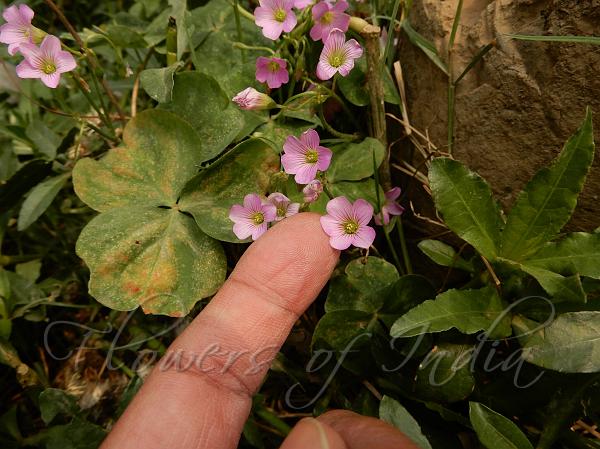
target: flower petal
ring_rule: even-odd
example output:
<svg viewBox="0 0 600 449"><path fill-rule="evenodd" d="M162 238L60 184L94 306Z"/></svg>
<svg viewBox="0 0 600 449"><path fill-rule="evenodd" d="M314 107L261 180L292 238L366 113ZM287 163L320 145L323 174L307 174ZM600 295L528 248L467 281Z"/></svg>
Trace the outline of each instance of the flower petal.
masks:
<svg viewBox="0 0 600 449"><path fill-rule="evenodd" d="M357 233L353 235L354 239L352 244L357 247L362 248L368 249L373 243L375 239L376 235L375 229L369 226L364 226L359 229Z"/></svg>
<svg viewBox="0 0 600 449"><path fill-rule="evenodd" d="M361 225L365 225L369 223L373 215L374 210L372 205L363 199L357 199L352 206L352 215Z"/></svg>
<svg viewBox="0 0 600 449"><path fill-rule="evenodd" d="M314 180L316 176L317 170L316 164L303 164L298 167L295 177L296 183L301 184L307 184Z"/></svg>
<svg viewBox="0 0 600 449"><path fill-rule="evenodd" d="M248 210L241 205L237 204L231 207L229 214L229 219L235 222L246 222L250 219L249 215Z"/></svg>
<svg viewBox="0 0 600 449"><path fill-rule="evenodd" d="M257 240L260 237L267 231L268 227L267 223L265 222L260 225L256 226L253 228L252 237L253 240Z"/></svg>
<svg viewBox="0 0 600 449"><path fill-rule="evenodd" d="M55 88L59 86L61 76L59 72L55 72L51 74L42 73L42 74L40 78L44 85L45 84L47 87L51 88Z"/></svg>
<svg viewBox="0 0 600 449"><path fill-rule="evenodd" d="M289 174L296 174L300 170L302 166L306 164L303 155L296 153L286 153L281 156L281 162L285 172Z"/></svg>
<svg viewBox="0 0 600 449"><path fill-rule="evenodd" d="M61 44L59 39L55 36L51 35L47 35L42 42L40 46L40 50L45 56L49 57L54 60L58 54L61 50Z"/></svg>
<svg viewBox="0 0 600 449"><path fill-rule="evenodd" d="M341 226L340 221L334 217L330 215L325 215L320 218L321 225L325 233L330 236L337 236L343 233Z"/></svg>
<svg viewBox="0 0 600 449"><path fill-rule="evenodd" d="M289 217L299 213L300 204L298 203L291 203L290 205L289 203L286 213L286 217Z"/></svg>
<svg viewBox="0 0 600 449"><path fill-rule="evenodd" d="M391 201L395 200L400 196L401 192L401 191L400 187L395 187L385 192L385 197L386 199Z"/></svg>
<svg viewBox="0 0 600 449"><path fill-rule="evenodd" d="M327 203L326 208L327 213L339 221L342 221L351 216L352 212L352 205L345 196L341 196L332 199Z"/></svg>
<svg viewBox="0 0 600 449"><path fill-rule="evenodd" d="M291 32L295 27L297 23L297 19L294 13L290 10L291 11L286 11L287 14L282 26L283 31L287 32Z"/></svg>
<svg viewBox="0 0 600 449"><path fill-rule="evenodd" d="M304 155L308 149L304 142L294 136L288 136L285 141L283 145L283 149L285 153L292 154L300 154Z"/></svg>
<svg viewBox="0 0 600 449"><path fill-rule="evenodd" d="M320 142L320 138L316 130L310 129L301 134L300 140L304 145L307 148L315 149L316 150Z"/></svg>
<svg viewBox="0 0 600 449"><path fill-rule="evenodd" d="M235 223L233 227L233 233L235 234L238 239L243 240L251 236L254 230L254 225L249 223L245 223L239 222L241 223Z"/></svg>
<svg viewBox="0 0 600 449"><path fill-rule="evenodd" d="M326 62L322 60L320 60L317 65L316 72L318 78L323 81L331 79L337 72L337 69L336 69Z"/></svg>
<svg viewBox="0 0 600 449"><path fill-rule="evenodd" d="M330 245L335 249L344 250L350 247L353 243L355 239L353 235L345 234L340 234L342 235L334 236L330 237Z"/></svg>
<svg viewBox="0 0 600 449"><path fill-rule="evenodd" d="M33 66L38 67L41 61L42 55L41 51L35 44L29 43L24 43L19 46L19 51L28 62Z"/></svg>
<svg viewBox="0 0 600 449"><path fill-rule="evenodd" d="M39 78L43 75L42 71L30 65L27 60L23 60L16 68L16 73L18 77L23 78Z"/></svg>
<svg viewBox="0 0 600 449"><path fill-rule="evenodd" d="M56 68L59 73L69 72L73 70L78 66L73 56L69 52L65 51L59 51L56 55L55 64L56 62Z"/></svg>
<svg viewBox="0 0 600 449"><path fill-rule="evenodd" d="M270 222L275 221L277 214L277 210L276 206L270 203L267 203L262 205L262 210L264 217L265 223L269 223Z"/></svg>
<svg viewBox="0 0 600 449"><path fill-rule="evenodd" d="M247 194L244 198L243 203L244 207L250 212L260 212L262 207L262 203L261 199L257 194L253 193L249 194Z"/></svg>
<svg viewBox="0 0 600 449"><path fill-rule="evenodd" d="M330 165L333 153L329 148L321 146L316 147L318 153L318 157L317 168L319 171L323 171L327 170Z"/></svg>
<svg viewBox="0 0 600 449"><path fill-rule="evenodd" d="M348 58L355 59L359 58L363 55L363 50L359 43L354 39L351 39L344 44L343 45L345 54L346 54Z"/></svg>
<svg viewBox="0 0 600 449"><path fill-rule="evenodd" d="M336 49L340 49L344 47L345 41L345 34L341 29L334 28L329 34L325 43L325 48Z"/></svg>

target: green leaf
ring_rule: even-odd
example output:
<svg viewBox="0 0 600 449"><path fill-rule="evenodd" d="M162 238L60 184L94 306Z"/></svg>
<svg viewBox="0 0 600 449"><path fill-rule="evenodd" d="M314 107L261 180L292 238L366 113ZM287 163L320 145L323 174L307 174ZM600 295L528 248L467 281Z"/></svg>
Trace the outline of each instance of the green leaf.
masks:
<svg viewBox="0 0 600 449"><path fill-rule="evenodd" d="M105 430L101 427L84 420L76 417L69 424L51 427L48 431L48 437L46 443L46 449L95 449L99 447L106 434Z"/></svg>
<svg viewBox="0 0 600 449"><path fill-rule="evenodd" d="M73 416L80 411L75 398L61 389L49 388L41 392L39 396L39 406L42 418L45 423L48 424L59 414L65 414L68 416Z"/></svg>
<svg viewBox="0 0 600 449"><path fill-rule="evenodd" d="M32 284L36 282L40 275L42 263L40 259L33 260L15 265L15 273Z"/></svg>
<svg viewBox="0 0 600 449"><path fill-rule="evenodd" d="M423 51L426 56L439 68L447 75L449 74L446 64L441 59L435 46L431 42L426 39L413 28L408 20L403 20L401 25L403 30L407 35L412 44L416 46Z"/></svg>
<svg viewBox="0 0 600 449"><path fill-rule="evenodd" d="M204 232L212 237L223 241L234 242L239 242L232 231L232 223L229 218L229 211L232 205L242 203L244 196L250 193L265 194L269 184L271 175L279 171L280 162L277 153L273 151L269 145L260 139L251 139L242 143L217 162L191 180L182 194L179 204L180 209L193 215L198 225Z"/></svg>
<svg viewBox="0 0 600 449"><path fill-rule="evenodd" d="M415 380L415 392L420 399L451 403L463 400L472 393L475 386L475 381L471 365L471 360L475 347L468 345L462 345L447 343L441 343L433 348L420 364Z"/></svg>
<svg viewBox="0 0 600 449"><path fill-rule="evenodd" d="M552 296L553 302L560 302L564 301L580 303L585 303L587 299L579 275L574 275L566 277L548 270L541 268L529 266L528 264L520 264L521 269L535 278L546 292Z"/></svg>
<svg viewBox="0 0 600 449"><path fill-rule="evenodd" d="M378 324L376 318L373 314L356 310L341 310L327 313L321 318L316 327L313 334L312 343L313 347L319 347L324 346L341 352L347 349L356 350L366 345L370 340L371 335Z"/></svg>
<svg viewBox="0 0 600 449"><path fill-rule="evenodd" d="M338 310L358 310L366 312L375 312L383 305L384 297L380 292L398 280L399 276L395 266L381 258L371 256L366 259L361 258L353 260L346 266L344 275L334 277L331 282L325 306L325 311L330 312Z"/></svg>
<svg viewBox="0 0 600 449"><path fill-rule="evenodd" d="M23 165L5 184L0 183L0 210L7 211L17 204L28 191L42 181L52 172L51 167L51 163L37 159L35 159Z"/></svg>
<svg viewBox="0 0 600 449"><path fill-rule="evenodd" d="M266 123L261 126L253 133L253 137L259 137L265 139L270 144L273 149L279 153L283 150L283 144L288 137L292 135L297 137L306 130L314 128L314 125L305 121L297 120L289 120L285 121L279 120L275 121L270 118Z"/></svg>
<svg viewBox="0 0 600 449"><path fill-rule="evenodd" d="M533 449L532 445L524 434L515 423L484 405L476 402L469 402L469 416L475 430L479 439L484 446L489 449Z"/></svg>
<svg viewBox="0 0 600 449"><path fill-rule="evenodd" d="M416 444L420 449L432 449L430 443L422 432L418 423L400 403L388 396L384 395L381 401L379 409L379 417L384 421L394 426Z"/></svg>
<svg viewBox="0 0 600 449"><path fill-rule="evenodd" d="M532 329L531 321L526 321L520 316L513 317L513 325L523 348L522 357L530 363L546 368L561 372L572 373L590 373L600 371L600 312L589 312L571 312L562 314L548 325L541 324Z"/></svg>
<svg viewBox="0 0 600 449"><path fill-rule="evenodd" d="M167 103L171 101L174 84L174 74L184 63L178 62L168 67L146 69L140 73L140 80L141 86L152 99L161 103Z"/></svg>
<svg viewBox="0 0 600 449"><path fill-rule="evenodd" d="M571 275L578 274L596 279L600 279L600 233L593 234L581 232L578 232L569 234L563 239L557 242L548 243L537 252L526 260L526 265L541 268L565 275Z"/></svg>
<svg viewBox="0 0 600 449"><path fill-rule="evenodd" d="M503 223L499 208L493 199L490 187L479 175L470 171L460 162L447 158L436 158L431 163L429 174L430 185L435 204L449 228L470 244L488 259L495 259L500 238L500 233Z"/></svg>
<svg viewBox="0 0 600 449"><path fill-rule="evenodd" d="M88 158L80 159L73 170L73 179L75 191L84 202L94 209L101 212L114 208L132 205L163 206L175 206L184 185L199 171L197 165L209 156L204 149L195 131L184 121L170 112L155 109L142 112L130 121L125 128L123 138L125 146L109 150L108 154L99 161Z"/></svg>
<svg viewBox="0 0 600 449"><path fill-rule="evenodd" d="M360 198L364 199L370 203L377 210L377 195L375 189L375 181L371 178L360 181L342 181L334 183L330 185L330 191L334 197L341 196L345 196L349 201L353 202ZM379 186L379 193L380 201L383 201L384 197L384 190Z"/></svg>
<svg viewBox="0 0 600 449"><path fill-rule="evenodd" d="M0 141L0 184L8 180L17 170L19 166L18 158L17 157L13 150L13 146L9 141Z"/></svg>
<svg viewBox="0 0 600 449"><path fill-rule="evenodd" d="M410 337L426 333L439 332L455 328L466 334L472 334L485 329L494 336L505 336L510 335L510 317L506 315L502 301L493 287L488 286L478 290L449 290L437 296L435 300L428 300L414 308L397 320L392 327L390 333L394 337Z"/></svg>
<svg viewBox="0 0 600 449"><path fill-rule="evenodd" d="M122 25L109 24L106 28L106 35L115 46L121 48L135 48L142 49L148 48L148 44L142 35L130 27Z"/></svg>
<svg viewBox="0 0 600 449"><path fill-rule="evenodd" d="M176 209L165 209L154 207L131 205L127 207L112 209L97 216L83 230L77 242L76 251L90 268L91 273L89 285L90 292L98 301L116 310L133 310L140 304L144 312L174 316L182 316L188 313L193 305L200 299L214 294L224 280L226 272L226 259L220 244L207 236L198 228L194 220Z"/></svg>
<svg viewBox="0 0 600 449"><path fill-rule="evenodd" d="M381 143L376 139L372 138L367 138L359 143L351 143L343 147L333 149L334 152L330 167L327 172L327 177L330 182L347 181L357 181L373 175L373 152L375 152L376 165L379 166L383 160L385 153L385 149Z"/></svg>
<svg viewBox="0 0 600 449"><path fill-rule="evenodd" d="M161 104L160 108L168 110L185 120L197 133L197 143L202 149L202 161L212 159L223 151L236 137L244 126L243 115L226 95L214 78L199 72L184 72L176 75L172 96L172 102Z"/></svg>
<svg viewBox="0 0 600 449"><path fill-rule="evenodd" d="M351 103L357 106L366 106L370 103L369 94L367 88L367 75L366 77L367 67L366 58L363 56L356 61L355 66L348 76L337 78L338 85L345 98ZM390 73L385 65L381 66L384 89L384 99L387 103L399 105L401 101L393 80Z"/></svg>
<svg viewBox="0 0 600 449"><path fill-rule="evenodd" d="M510 34L506 34L507 37L518 40L530 41L543 42L552 42L575 43L589 44L596 45L600 45L600 37L596 36L580 36L574 35L556 36L544 35L546 36L538 35L528 35Z"/></svg>
<svg viewBox="0 0 600 449"><path fill-rule="evenodd" d="M56 156L56 152L62 140L58 135L43 122L39 119L35 119L30 122L25 131L26 135L34 144L38 152L42 154L52 161Z"/></svg>
<svg viewBox="0 0 600 449"><path fill-rule="evenodd" d="M63 187L70 176L70 172L47 179L32 189L23 203L20 210L18 220L18 230L23 231L39 218L46 210L52 202L58 193Z"/></svg>
<svg viewBox="0 0 600 449"><path fill-rule="evenodd" d="M554 237L569 220L577 204L577 198L583 186L585 179L593 160L594 152L592 117L589 109L582 126L566 143L559 156L549 168L541 168L520 194L508 217L502 237L501 254L505 258L519 261L528 258Z"/></svg>
<svg viewBox="0 0 600 449"><path fill-rule="evenodd" d="M437 240L426 239L421 241L417 245L421 251L436 263L443 266L461 269L470 272L474 272L473 264L468 262L458 255L454 249L449 245Z"/></svg>

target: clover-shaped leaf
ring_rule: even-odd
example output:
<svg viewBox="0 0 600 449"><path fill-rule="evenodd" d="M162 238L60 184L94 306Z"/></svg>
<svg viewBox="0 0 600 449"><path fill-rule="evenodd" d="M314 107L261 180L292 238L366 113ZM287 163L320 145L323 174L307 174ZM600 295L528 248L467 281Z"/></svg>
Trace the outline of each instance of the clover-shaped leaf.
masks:
<svg viewBox="0 0 600 449"><path fill-rule="evenodd" d="M90 222L82 232L77 243L76 251L90 267L90 293L102 303L117 310L131 310L140 305L145 312L180 316L188 313L195 302L214 293L223 282L226 272L226 260L220 244L202 232L192 217L182 212L177 203L184 185L197 173L197 164L204 160L203 149L193 128L180 118L168 111L150 110L140 114L129 122L124 131L124 146L112 150L101 160L84 159L78 162L73 173L75 191L84 202L102 213Z"/></svg>
<svg viewBox="0 0 600 449"><path fill-rule="evenodd" d="M220 160L196 176L185 188L179 203L180 210L190 213L204 232L212 237L222 241L239 242L232 231L232 223L228 217L231 206L242 201L245 195L249 193L264 194L269 186L271 175L279 170L280 161L276 152L263 139L250 139L240 144Z"/></svg>

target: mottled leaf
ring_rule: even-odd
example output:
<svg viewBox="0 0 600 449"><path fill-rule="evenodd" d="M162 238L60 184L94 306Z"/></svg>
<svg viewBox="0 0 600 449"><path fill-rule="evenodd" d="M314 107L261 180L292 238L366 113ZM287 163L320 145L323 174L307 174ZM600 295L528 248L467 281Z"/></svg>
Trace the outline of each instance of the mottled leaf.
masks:
<svg viewBox="0 0 600 449"><path fill-rule="evenodd" d="M484 446L489 449L533 449L533 447L525 435L514 422L484 405L476 402L469 402L469 413L470 419L479 439Z"/></svg>
<svg viewBox="0 0 600 449"><path fill-rule="evenodd" d="M201 229L207 234L219 240L233 242L239 242L232 231L233 224L228 217L230 208L234 204L241 204L245 195L249 193L264 194L268 188L271 175L279 170L280 162L277 153L266 143L260 139L252 139L244 142L239 145L224 157L190 181L182 195L179 205L181 210L192 214Z"/></svg>
<svg viewBox="0 0 600 449"><path fill-rule="evenodd" d="M163 103L167 103L171 101L174 84L174 73L183 65L180 61L168 67L158 68L152 68L144 70L140 73L140 83L142 87L150 97L156 101Z"/></svg>
<svg viewBox="0 0 600 449"><path fill-rule="evenodd" d="M550 167L540 169L519 195L507 218L506 226L502 235L501 254L505 258L520 261L533 254L556 235L569 220L577 204L577 198L580 193L593 160L594 152L592 117L591 111L588 110L582 126L566 143L559 156Z"/></svg>
<svg viewBox="0 0 600 449"><path fill-rule="evenodd" d="M385 149L379 141L373 138L367 138L359 143L350 143L345 146L333 148L334 154L329 168L327 172L327 177L330 182L347 181L357 181L373 175L374 166L373 161L373 153L375 153L375 159L377 167L381 164L385 154Z"/></svg>
<svg viewBox="0 0 600 449"><path fill-rule="evenodd" d="M176 75L171 101L160 105L160 108L168 110L182 118L196 131L198 142L203 150L203 161L214 158L234 140L244 126L244 120L240 111L225 94L216 80L208 75L198 72L184 72Z"/></svg>
<svg viewBox="0 0 600 449"><path fill-rule="evenodd" d="M119 310L133 310L140 304L144 312L180 316L187 314L199 299L212 295L224 281L226 270L226 260L220 244L204 234L197 226L194 220L176 209L132 205L125 208L112 209L97 216L82 231L76 246L77 253L91 269L89 291L97 300L111 308Z"/></svg>
<svg viewBox="0 0 600 449"><path fill-rule="evenodd" d="M125 146L109 150L107 155L98 161L88 158L80 159L73 170L73 179L75 191L82 200L95 210L102 211L131 205L174 206L183 187L198 171L198 164L207 158L205 147L198 140L197 133L184 121L170 112L159 110L150 110L140 113L125 126L123 138Z"/></svg>
<svg viewBox="0 0 600 449"><path fill-rule="evenodd" d="M435 300L428 300L414 308L397 320L392 327L390 332L393 337L408 337L426 333L439 332L455 328L466 334L471 334L485 330L494 336L505 336L510 335L510 317L506 315L502 301L493 287L489 286L478 290L449 290L437 296Z"/></svg>
<svg viewBox="0 0 600 449"><path fill-rule="evenodd" d="M437 158L432 161L429 173L430 185L435 204L449 228L474 247L483 255L489 259L494 259L497 254L497 246L500 240L500 232L503 224L499 209L493 198L490 186L477 174L468 170L462 163L448 158Z"/></svg>

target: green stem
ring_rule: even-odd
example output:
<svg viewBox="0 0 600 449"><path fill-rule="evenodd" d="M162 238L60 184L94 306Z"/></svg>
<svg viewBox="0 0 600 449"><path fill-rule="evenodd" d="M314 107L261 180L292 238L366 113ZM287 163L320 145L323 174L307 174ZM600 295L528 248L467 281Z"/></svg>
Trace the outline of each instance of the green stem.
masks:
<svg viewBox="0 0 600 449"><path fill-rule="evenodd" d="M409 256L402 222L400 215L397 218L397 228L404 262L406 267L406 272L411 275L413 272L412 264Z"/></svg>
<svg viewBox="0 0 600 449"><path fill-rule="evenodd" d="M336 137L343 139L347 141L357 141L360 137L355 134L348 134L338 131L331 126L326 120L323 113L322 104L319 108L319 112L318 114L323 126L328 132Z"/></svg>
<svg viewBox="0 0 600 449"><path fill-rule="evenodd" d="M396 0L394 6L392 14L388 27L388 34L383 59L384 63L391 69L393 61L393 59L391 56L391 48L393 43L395 23L401 1L402 0Z"/></svg>
<svg viewBox="0 0 600 449"><path fill-rule="evenodd" d="M270 425L284 436L286 436L291 432L291 427L271 411L266 408L262 407L257 409L255 413L262 419Z"/></svg>
<svg viewBox="0 0 600 449"><path fill-rule="evenodd" d="M235 19L237 33L237 37L238 41L242 42L242 32L240 15L239 6L239 0L234 0L233 10ZM242 62L244 63L246 62L246 58L245 51L241 48Z"/></svg>
<svg viewBox="0 0 600 449"><path fill-rule="evenodd" d="M247 50L264 51L268 52L272 55L275 55L276 53L274 50L268 47L260 46L252 46L244 44L240 42L234 42L232 47Z"/></svg>
<svg viewBox="0 0 600 449"><path fill-rule="evenodd" d="M482 47L474 57L463 71L459 77L453 82L456 87L458 84L475 65L496 45L496 41L494 41Z"/></svg>
<svg viewBox="0 0 600 449"><path fill-rule="evenodd" d="M166 58L167 66L171 66L177 62L177 24L175 18L169 16L169 18L166 36Z"/></svg>

